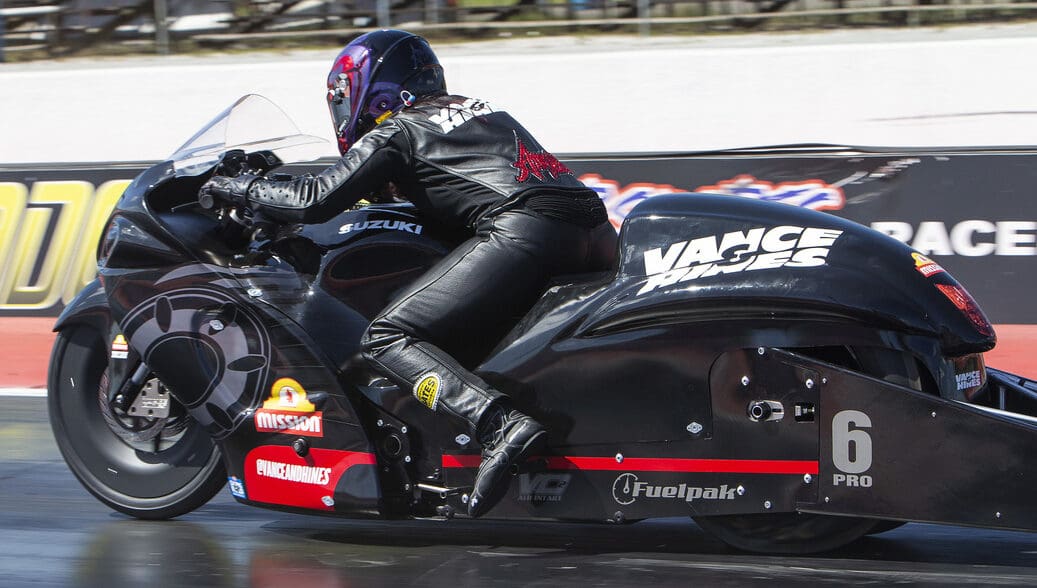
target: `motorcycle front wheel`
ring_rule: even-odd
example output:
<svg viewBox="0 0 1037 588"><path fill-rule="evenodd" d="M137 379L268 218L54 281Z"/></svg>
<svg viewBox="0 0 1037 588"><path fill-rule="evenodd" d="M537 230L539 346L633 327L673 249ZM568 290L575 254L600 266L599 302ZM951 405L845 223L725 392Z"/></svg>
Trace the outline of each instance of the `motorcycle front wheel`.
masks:
<svg viewBox="0 0 1037 588"><path fill-rule="evenodd" d="M902 526L902 522L863 518L791 512L787 513L706 516L692 517L700 528L729 545L745 551L789 555L815 553L836 549L867 535L880 533ZM924 383L915 360L908 354L889 349L869 348L827 348L796 351L902 386L923 390Z"/></svg>
<svg viewBox="0 0 1037 588"><path fill-rule="evenodd" d="M209 501L223 486L226 476L220 452L208 435L171 396L169 417L160 418L132 415L121 411L109 402L109 351L105 335L91 325L73 324L59 332L52 352L48 377L48 401L49 417L58 447L74 475L92 495L115 510L141 519L169 519L188 513ZM150 373L140 387L153 391L161 389L161 382Z"/></svg>

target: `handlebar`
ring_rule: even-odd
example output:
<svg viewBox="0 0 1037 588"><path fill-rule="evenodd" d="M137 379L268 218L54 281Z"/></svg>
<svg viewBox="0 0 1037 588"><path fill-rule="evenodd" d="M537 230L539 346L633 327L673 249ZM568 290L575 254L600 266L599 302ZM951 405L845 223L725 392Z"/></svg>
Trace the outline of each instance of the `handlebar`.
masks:
<svg viewBox="0 0 1037 588"><path fill-rule="evenodd" d="M246 152L239 149L233 149L224 153L219 162L214 166L212 175L216 176L235 177L244 174L262 175L284 163L271 151ZM216 205L215 199L211 194L205 193L198 193L198 205L205 210L212 210Z"/></svg>

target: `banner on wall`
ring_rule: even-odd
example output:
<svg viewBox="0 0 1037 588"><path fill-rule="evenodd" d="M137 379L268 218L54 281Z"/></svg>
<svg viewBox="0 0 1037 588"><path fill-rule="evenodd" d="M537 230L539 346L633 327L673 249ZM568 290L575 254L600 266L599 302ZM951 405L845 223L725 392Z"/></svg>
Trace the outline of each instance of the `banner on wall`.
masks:
<svg viewBox="0 0 1037 588"><path fill-rule="evenodd" d="M778 202L828 212L866 225L904 242L937 261L967 287L995 323L1037 323L1037 305L1030 304L1028 295L1037 282L1037 150L931 152L927 151L868 152L819 148L756 150L701 155L571 156L561 160L604 199L615 227L641 201L666 192L706 192ZM106 220L119 195L144 164L70 168L0 169L0 316L54 316L94 275L96 245ZM289 167L288 172L315 171L328 162Z"/></svg>

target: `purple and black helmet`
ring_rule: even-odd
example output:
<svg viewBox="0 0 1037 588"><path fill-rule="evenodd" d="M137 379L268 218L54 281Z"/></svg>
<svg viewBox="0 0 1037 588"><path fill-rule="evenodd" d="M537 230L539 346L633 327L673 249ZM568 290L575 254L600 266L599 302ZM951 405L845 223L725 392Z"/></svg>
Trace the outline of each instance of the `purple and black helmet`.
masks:
<svg viewBox="0 0 1037 588"><path fill-rule="evenodd" d="M344 154L352 144L376 125L422 96L445 92L446 87L442 68L427 41L421 37L401 30L379 30L362 35L348 44L337 57L328 75L328 102L334 124L340 152Z"/></svg>

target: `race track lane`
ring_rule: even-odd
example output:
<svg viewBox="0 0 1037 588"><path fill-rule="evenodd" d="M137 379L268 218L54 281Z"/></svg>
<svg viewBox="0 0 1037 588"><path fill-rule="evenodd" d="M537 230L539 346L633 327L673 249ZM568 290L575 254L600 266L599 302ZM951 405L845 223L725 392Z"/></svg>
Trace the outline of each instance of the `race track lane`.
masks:
<svg viewBox="0 0 1037 588"><path fill-rule="evenodd" d="M441 586L482 588L516 586L647 586L777 586L808 583L819 586L883 586L897 584L928 586L1032 586L1037 584L1037 534L1004 532L913 524L821 557L768 557L737 553L703 534L689 519L668 519L623 526L547 523L523 524L488 521L353 521L279 513L237 505L226 492L198 511L173 522L136 521L110 511L82 489L61 460L46 421L44 398L0 398L0 585L5 587L40 586L106 587L231 586L310 588Z"/></svg>

